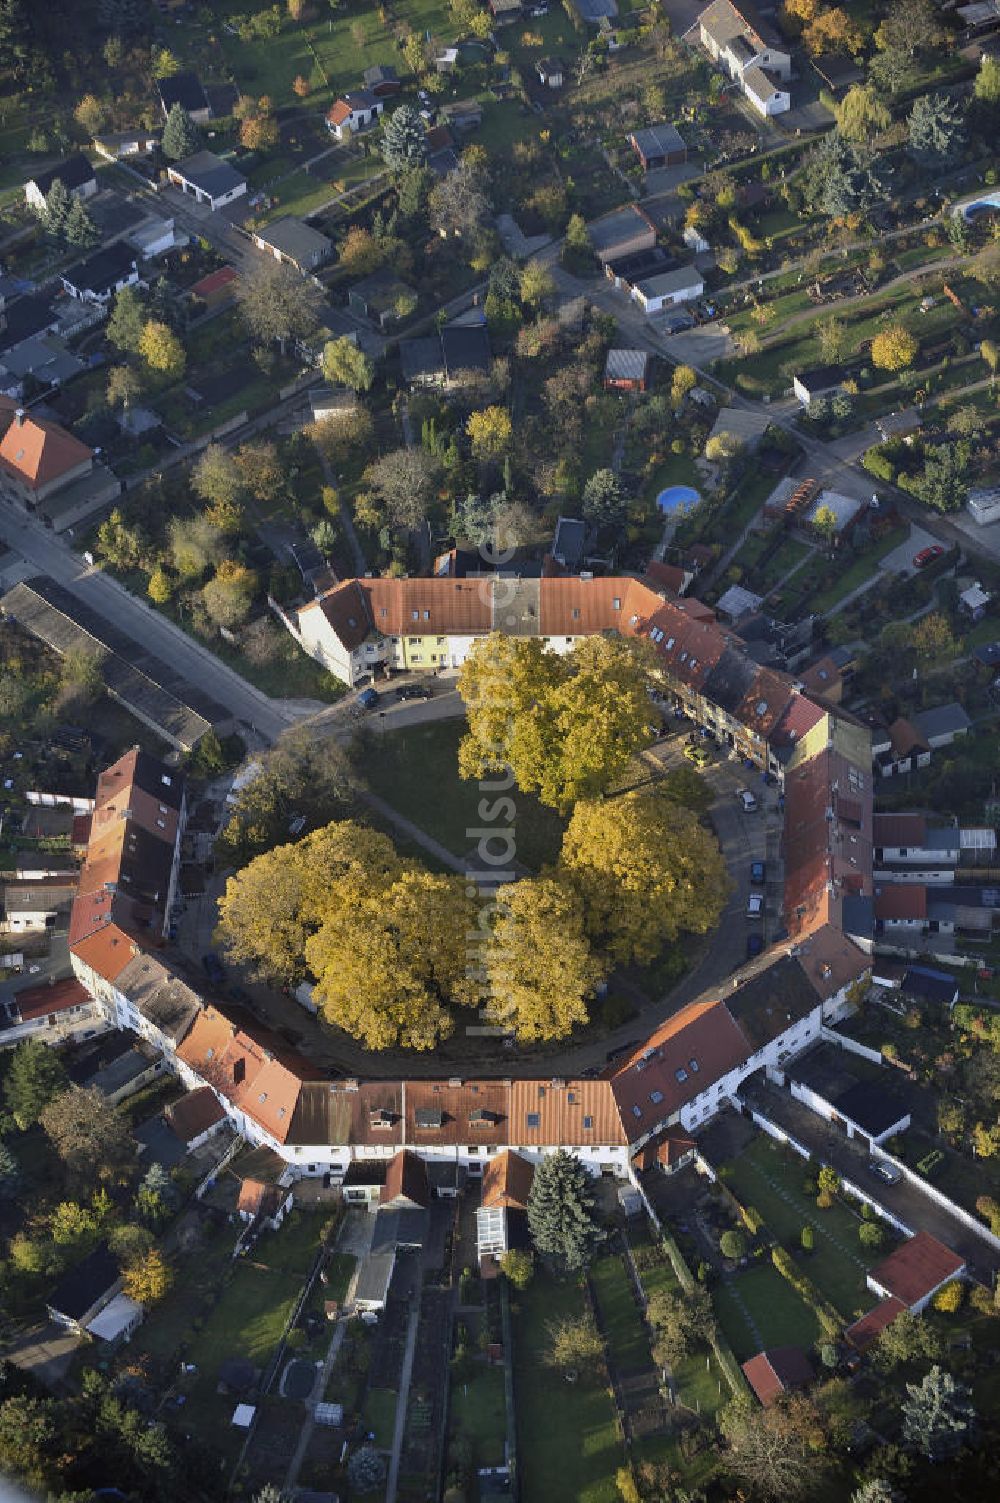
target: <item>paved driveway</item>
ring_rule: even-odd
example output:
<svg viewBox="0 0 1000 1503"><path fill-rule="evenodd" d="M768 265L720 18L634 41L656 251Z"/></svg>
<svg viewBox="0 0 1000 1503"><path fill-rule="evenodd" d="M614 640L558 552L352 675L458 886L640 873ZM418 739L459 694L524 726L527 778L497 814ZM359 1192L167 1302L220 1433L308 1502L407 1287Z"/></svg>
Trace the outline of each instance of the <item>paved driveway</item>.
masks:
<svg viewBox="0 0 1000 1503"><path fill-rule="evenodd" d="M912 574L916 572L912 560L919 551L938 542L935 536L917 525L911 525L909 538L895 549L882 560L879 566L883 573Z"/></svg>
<svg viewBox="0 0 1000 1503"><path fill-rule="evenodd" d="M30 1373L48 1388L58 1391L62 1386L76 1350L82 1339L49 1321L27 1329L3 1349L2 1355L21 1369Z"/></svg>

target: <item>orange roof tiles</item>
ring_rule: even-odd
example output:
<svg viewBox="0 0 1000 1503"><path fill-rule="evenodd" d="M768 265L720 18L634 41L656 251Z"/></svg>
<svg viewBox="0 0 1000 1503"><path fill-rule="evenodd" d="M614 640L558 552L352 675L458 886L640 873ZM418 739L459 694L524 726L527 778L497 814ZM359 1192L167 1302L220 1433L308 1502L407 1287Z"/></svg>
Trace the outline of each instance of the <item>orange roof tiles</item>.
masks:
<svg viewBox="0 0 1000 1503"><path fill-rule="evenodd" d="M647 1135L707 1087L750 1057L753 1051L740 1028L721 1001L714 1000L691 1003L663 1023L616 1071L612 1083L627 1135L632 1143Z"/></svg>
<svg viewBox="0 0 1000 1503"><path fill-rule="evenodd" d="M524 1147L623 1146L627 1143L610 1082L603 1080L516 1080L511 1084L511 1116L509 1140L511 1145Z"/></svg>
<svg viewBox="0 0 1000 1503"><path fill-rule="evenodd" d="M793 1346L773 1349L761 1352L742 1364L742 1370L754 1392L764 1408L770 1408L787 1390L805 1385L813 1379L814 1373L812 1366L802 1349Z"/></svg>
<svg viewBox="0 0 1000 1503"><path fill-rule="evenodd" d="M56 423L26 415L14 418L0 442L0 465L33 489L39 489L93 457L93 451Z"/></svg>
<svg viewBox="0 0 1000 1503"><path fill-rule="evenodd" d="M497 1154L488 1162L483 1175L481 1204L485 1208L500 1208L525 1210L533 1181L534 1169L531 1163L513 1150L506 1150Z"/></svg>
<svg viewBox="0 0 1000 1503"><path fill-rule="evenodd" d="M107 923L73 945L73 953L104 980L113 983L132 960L137 949L135 941L115 923Z"/></svg>

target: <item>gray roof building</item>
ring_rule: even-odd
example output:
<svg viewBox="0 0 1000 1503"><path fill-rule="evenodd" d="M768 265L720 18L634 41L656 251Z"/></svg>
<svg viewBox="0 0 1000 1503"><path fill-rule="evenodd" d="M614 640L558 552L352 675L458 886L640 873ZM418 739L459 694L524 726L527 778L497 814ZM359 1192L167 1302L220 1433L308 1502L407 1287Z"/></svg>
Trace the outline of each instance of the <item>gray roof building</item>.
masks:
<svg viewBox="0 0 1000 1503"><path fill-rule="evenodd" d="M308 270L320 264L328 258L333 243L324 235L294 216L284 216L253 232L254 241L262 248L269 250L279 259L290 263L302 271Z"/></svg>
<svg viewBox="0 0 1000 1503"><path fill-rule="evenodd" d="M644 385L648 370L649 356L646 351L635 349L610 349L607 354L604 375L604 382L614 384L627 384L636 383Z"/></svg>
<svg viewBox="0 0 1000 1503"><path fill-rule="evenodd" d="M209 151L203 150L178 162L170 169L199 192L214 201L246 187L246 179L230 164Z"/></svg>

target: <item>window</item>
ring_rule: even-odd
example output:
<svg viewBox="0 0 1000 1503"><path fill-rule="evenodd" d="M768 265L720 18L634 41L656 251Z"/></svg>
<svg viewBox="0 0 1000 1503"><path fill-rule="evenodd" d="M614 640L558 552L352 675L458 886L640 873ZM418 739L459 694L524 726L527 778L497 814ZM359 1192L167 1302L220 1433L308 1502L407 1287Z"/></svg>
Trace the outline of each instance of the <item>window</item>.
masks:
<svg viewBox="0 0 1000 1503"><path fill-rule="evenodd" d="M666 650L668 651L672 650L675 645L675 637L671 636L666 640Z"/></svg>
<svg viewBox="0 0 1000 1503"><path fill-rule="evenodd" d="M613 607L616 611L621 609L621 597L613 597Z"/></svg>
<svg viewBox="0 0 1000 1503"><path fill-rule="evenodd" d="M663 1093L658 1089L651 1092L649 1099L655 1106L661 1103L663 1099Z"/></svg>
<svg viewBox="0 0 1000 1503"><path fill-rule="evenodd" d="M428 622L430 618L430 611L425 609L422 613L423 619Z"/></svg>
<svg viewBox="0 0 1000 1503"><path fill-rule="evenodd" d="M580 620L580 611L578 607L574 607L571 612L572 620Z"/></svg>
<svg viewBox="0 0 1000 1503"><path fill-rule="evenodd" d="M380 618L385 619L387 616L387 608L383 607L379 611Z"/></svg>
<svg viewBox="0 0 1000 1503"><path fill-rule="evenodd" d="M679 1084L686 1081L688 1077L687 1071L683 1068L678 1068L675 1072L675 1077Z"/></svg>
<svg viewBox="0 0 1000 1503"><path fill-rule="evenodd" d="M637 1119L641 1119L642 1112L641 1108L637 1105L633 1105L632 1110L633 1116Z"/></svg>
<svg viewBox="0 0 1000 1503"><path fill-rule="evenodd" d="M529 1130L533 1129L536 1130L540 1128L540 1114L536 1112L527 1112L527 1126Z"/></svg>
<svg viewBox="0 0 1000 1503"><path fill-rule="evenodd" d="M414 622L419 620L419 611L415 609L411 613L411 618Z"/></svg>
<svg viewBox="0 0 1000 1503"><path fill-rule="evenodd" d="M593 1130L594 1121L593 1117L589 1115L585 1115L583 1118L583 1128L586 1130Z"/></svg>
<svg viewBox="0 0 1000 1503"><path fill-rule="evenodd" d="M162 815L167 815L168 811L167 807L160 803L158 806L159 813Z"/></svg>
<svg viewBox="0 0 1000 1503"><path fill-rule="evenodd" d="M412 647L414 646L418 646L420 641L419 637L409 637L408 640L408 645Z"/></svg>
<svg viewBox="0 0 1000 1503"><path fill-rule="evenodd" d="M693 1073L697 1073L699 1069L699 1065L696 1059L693 1058L689 1060L689 1065L690 1069Z"/></svg>

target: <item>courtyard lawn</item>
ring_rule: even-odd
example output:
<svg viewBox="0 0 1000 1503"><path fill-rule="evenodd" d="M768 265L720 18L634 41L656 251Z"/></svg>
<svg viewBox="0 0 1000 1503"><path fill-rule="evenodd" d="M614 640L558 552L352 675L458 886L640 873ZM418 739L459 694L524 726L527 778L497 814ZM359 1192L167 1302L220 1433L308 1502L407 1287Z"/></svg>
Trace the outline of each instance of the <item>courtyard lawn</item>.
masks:
<svg viewBox="0 0 1000 1503"><path fill-rule="evenodd" d="M451 718L372 736L367 744L361 771L373 792L460 858L474 850L478 837L472 833L484 825L477 809L482 796L477 781L459 779L457 767L458 744L465 729L464 719ZM515 861L532 871L557 858L566 822L531 796L513 791L516 812L512 823Z"/></svg>
<svg viewBox="0 0 1000 1503"><path fill-rule="evenodd" d="M220 1364L228 1357L244 1357L260 1368L266 1367L278 1344L301 1287L302 1280L246 1262L239 1262L234 1270L231 1281L225 1286L201 1331L191 1334L187 1359L195 1364L213 1388Z"/></svg>
<svg viewBox="0 0 1000 1503"><path fill-rule="evenodd" d="M518 1296L514 1335L515 1392L521 1473L521 1493L524 1503L550 1503L556 1499L572 1499L576 1503L621 1503L614 1475L623 1462L623 1450L612 1405L603 1378L570 1384L555 1376L544 1360L548 1343L547 1322L579 1315L584 1307L582 1291L575 1283L559 1283L540 1272L526 1291Z"/></svg>
<svg viewBox="0 0 1000 1503"><path fill-rule="evenodd" d="M811 608L817 615L832 609L852 592L874 577L882 560L905 540L910 530L908 523L905 527L893 529L874 546L858 558L840 574L833 584L813 601Z"/></svg>
<svg viewBox="0 0 1000 1503"><path fill-rule="evenodd" d="M473 1447L473 1465L477 1468L502 1465L504 1461L504 1444L506 1432L506 1405L503 1367L476 1361L469 1366L462 1380L452 1379L450 1399L451 1424L454 1432L465 1437Z"/></svg>
<svg viewBox="0 0 1000 1503"><path fill-rule="evenodd" d="M652 1366L647 1331L634 1296L631 1283L621 1257L613 1255L597 1260L591 1268L590 1275L613 1364L623 1375L647 1370Z"/></svg>
<svg viewBox="0 0 1000 1503"><path fill-rule="evenodd" d="M397 1395L394 1391L383 1389L374 1389L369 1391L365 1402L363 1418L366 1428L375 1434L375 1446L380 1449L390 1449L393 1443L397 1406Z"/></svg>
<svg viewBox="0 0 1000 1503"><path fill-rule="evenodd" d="M793 1253L799 1248L802 1228L808 1222L814 1229L814 1250L802 1260L802 1270L847 1322L870 1306L865 1280L866 1269L886 1255L886 1246L869 1252L861 1245L858 1235L861 1219L837 1199L826 1211L817 1207L814 1195L804 1194L803 1181L816 1171L802 1159L789 1160L779 1146L762 1135L736 1160L728 1164L725 1181L743 1203L758 1209L771 1233Z"/></svg>
<svg viewBox="0 0 1000 1503"><path fill-rule="evenodd" d="M790 1285L769 1262L763 1262L717 1285L712 1292L713 1303L720 1325L738 1361L742 1363L762 1349L785 1345L799 1346L807 1350L819 1339L821 1333L817 1316L799 1297ZM755 1323L757 1335L746 1316Z"/></svg>
<svg viewBox="0 0 1000 1503"><path fill-rule="evenodd" d="M182 1343L190 1339L194 1322L200 1318L230 1267L235 1234L232 1228L222 1227L200 1240L191 1252L174 1254L175 1278L166 1296L148 1311L143 1322L121 1354L125 1362L136 1362L146 1355L155 1363L171 1361Z"/></svg>

